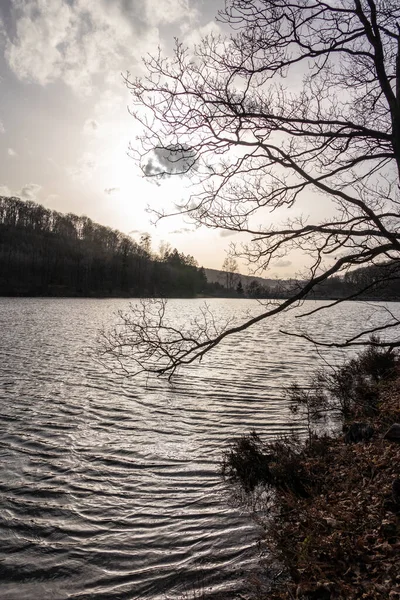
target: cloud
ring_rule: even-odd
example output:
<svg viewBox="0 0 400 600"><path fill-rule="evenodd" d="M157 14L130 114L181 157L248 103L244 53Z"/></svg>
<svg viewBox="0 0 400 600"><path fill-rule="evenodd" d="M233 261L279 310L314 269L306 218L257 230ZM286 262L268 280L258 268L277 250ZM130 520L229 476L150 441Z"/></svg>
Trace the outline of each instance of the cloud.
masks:
<svg viewBox="0 0 400 600"><path fill-rule="evenodd" d="M0 186L0 196L10 196L12 195L11 190L7 187L9 186L1 185Z"/></svg>
<svg viewBox="0 0 400 600"><path fill-rule="evenodd" d="M19 191L13 192L8 186L4 185L0 185L0 195L7 196L15 196L20 198L26 201L32 201L36 200L37 193L42 189L42 186L34 183L28 183L23 186Z"/></svg>
<svg viewBox="0 0 400 600"><path fill-rule="evenodd" d="M292 265L292 261L288 260L281 259L272 264L273 267L283 268L288 267Z"/></svg>
<svg viewBox="0 0 400 600"><path fill-rule="evenodd" d="M220 237L224 237L223 238L232 236L238 233L237 231L223 230L221 231L220 232Z"/></svg>
<svg viewBox="0 0 400 600"><path fill-rule="evenodd" d="M140 56L156 48L160 43L158 27L179 23L183 35L194 30L200 15L193 0L12 0L10 11L10 21L13 25L2 32L5 38L5 57L9 67L20 80L44 85L61 80L80 95L91 95L100 75L106 83L116 74L120 80L120 72L131 69L133 65L141 68Z"/></svg>
<svg viewBox="0 0 400 600"><path fill-rule="evenodd" d="M84 182L91 178L95 169L98 167L95 155L90 152L85 152L80 158L75 166L69 167L68 166L66 170L68 175L72 177L75 181L79 181Z"/></svg>
<svg viewBox="0 0 400 600"><path fill-rule="evenodd" d="M192 6L188 0L145 0L145 13L148 22L152 22L156 25L163 25L170 24L185 20L192 22L198 18L198 10Z"/></svg>
<svg viewBox="0 0 400 600"><path fill-rule="evenodd" d="M99 122L94 119L87 119L84 124L83 129L83 133L87 135L89 135L95 133L99 128Z"/></svg>
<svg viewBox="0 0 400 600"><path fill-rule="evenodd" d="M190 27L190 24L184 24L181 28L184 38L183 40L185 44L190 47L195 45L199 45L203 39L207 36L212 36L218 38L223 32L219 24L214 21L210 21L210 22L203 26L196 28Z"/></svg>
<svg viewBox="0 0 400 600"><path fill-rule="evenodd" d="M151 156L144 167L144 171L147 176L154 176L167 177L173 174L184 174L196 168L196 151L185 144L178 144L164 148L155 148Z"/></svg>
<svg viewBox="0 0 400 600"><path fill-rule="evenodd" d="M113 187L109 188L105 188L104 191L106 194L110 195L119 191L121 189L118 187Z"/></svg>
<svg viewBox="0 0 400 600"><path fill-rule="evenodd" d="M5 128L3 123L0 119L0 134L5 133Z"/></svg>
<svg viewBox="0 0 400 600"><path fill-rule="evenodd" d="M7 152L10 157L15 157L17 156L17 152L11 148L8 148Z"/></svg>
<svg viewBox="0 0 400 600"><path fill-rule="evenodd" d="M105 76L111 71L125 70L138 62L138 55L133 59L132 48L140 47L142 53L158 44L158 32L154 26L154 21L146 20L147 12L143 10L141 2L127 2L123 0L76 0L72 2L65 0L14 0L12 7L12 19L15 24L14 35L6 35L5 54L8 65L20 80L37 83L43 86L55 81L61 80L81 95L89 95L93 90L95 78L99 75ZM159 18L165 22L170 11L166 8L169 3L161 2L162 9Z"/></svg>
<svg viewBox="0 0 400 600"><path fill-rule="evenodd" d="M76 41L76 36L73 31L73 8L61 0L54 0L46 5L39 0L29 0L22 2L17 0L14 4L14 14L16 25L15 38L7 40L5 54L8 64L19 79L34 81L43 85L60 77L63 71L63 58L67 59L69 52L68 43L66 46L66 36L71 35L71 43Z"/></svg>
<svg viewBox="0 0 400 600"><path fill-rule="evenodd" d="M21 197L23 200L27 200L32 201L36 200L37 195L40 190L41 190L41 186L37 184L33 183L28 183L30 184L25 184L17 195Z"/></svg>
<svg viewBox="0 0 400 600"><path fill-rule="evenodd" d="M170 235L175 234L180 234L193 233L194 230L191 228L186 228L184 227L179 229L171 231L170 234Z"/></svg>

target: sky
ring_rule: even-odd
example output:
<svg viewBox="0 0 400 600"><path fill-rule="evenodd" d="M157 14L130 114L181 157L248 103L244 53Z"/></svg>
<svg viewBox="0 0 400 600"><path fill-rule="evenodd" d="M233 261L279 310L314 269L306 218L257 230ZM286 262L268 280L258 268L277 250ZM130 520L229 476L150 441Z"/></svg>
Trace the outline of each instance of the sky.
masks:
<svg viewBox="0 0 400 600"><path fill-rule="evenodd" d="M128 112L130 98L121 74L129 71L133 77L143 75L142 56L161 47L166 54L171 53L174 36L190 45L208 33L221 31L214 18L224 0L0 0L0 195L15 195L65 213L85 214L93 220L129 234L137 240L144 231L151 234L155 251L162 240L195 257L202 266L220 269L232 238L221 232L194 228L180 218L164 220L156 226L146 209L148 205L158 208L186 194L187 181L172 177L158 185L145 179L128 154L129 143L135 144L137 126ZM290 260L280 259L265 276L287 277L295 274Z"/></svg>

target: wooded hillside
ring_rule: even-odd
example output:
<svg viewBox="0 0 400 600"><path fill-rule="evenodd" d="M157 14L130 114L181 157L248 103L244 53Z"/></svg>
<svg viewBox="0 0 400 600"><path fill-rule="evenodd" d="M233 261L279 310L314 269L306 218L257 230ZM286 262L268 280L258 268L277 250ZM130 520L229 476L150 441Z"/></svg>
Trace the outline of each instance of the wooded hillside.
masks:
<svg viewBox="0 0 400 600"><path fill-rule="evenodd" d="M19 295L32 296L39 295L62 296L192 296L205 292L207 281L203 269L198 267L193 257L185 255L169 248L161 257L151 253L149 241L146 237L139 244L125 234L94 222L89 217L58 213L33 202L25 202L15 197L0 196L0 295Z"/></svg>

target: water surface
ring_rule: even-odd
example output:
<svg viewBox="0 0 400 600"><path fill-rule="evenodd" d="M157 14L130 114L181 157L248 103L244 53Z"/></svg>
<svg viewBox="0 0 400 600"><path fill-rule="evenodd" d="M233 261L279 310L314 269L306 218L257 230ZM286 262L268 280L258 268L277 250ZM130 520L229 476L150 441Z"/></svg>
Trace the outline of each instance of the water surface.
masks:
<svg viewBox="0 0 400 600"><path fill-rule="evenodd" d="M260 531L246 515L228 505L228 494L219 476L219 462L228 439L254 428L265 437L278 435L288 431L290 416L281 389L294 379L303 381L321 360L312 346L300 339L283 336L278 330L294 324L292 312L281 316L276 322L264 324L228 340L199 365L182 372L172 385L162 380L141 378L121 381L93 360L91 353L99 327L111 325L116 311L128 307L126 300L0 298L0 458L0 597L4 600L61 600L65 598L103 600L173 597L203 587L209 596L231 598L235 592L247 590L246 577L257 569L257 541ZM318 313L309 327L330 339L340 331L351 332L374 321L373 308L347 303L331 312L329 318ZM255 300L210 300L210 308L222 317L239 316L261 309ZM171 300L170 313L182 321L192 318L203 302L198 300ZM324 353L332 362L338 359L338 351ZM400 314L400 306L394 303L390 308Z"/></svg>

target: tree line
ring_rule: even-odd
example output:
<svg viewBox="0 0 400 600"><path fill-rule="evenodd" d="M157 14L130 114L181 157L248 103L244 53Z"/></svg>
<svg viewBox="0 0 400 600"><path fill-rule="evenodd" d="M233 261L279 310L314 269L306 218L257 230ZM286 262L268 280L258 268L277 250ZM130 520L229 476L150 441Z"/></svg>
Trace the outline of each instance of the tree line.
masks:
<svg viewBox="0 0 400 600"><path fill-rule="evenodd" d="M35 296L171 296L190 297L212 291L213 286L209 286L203 268L199 268L193 257L179 252L165 245L160 256L151 252L151 241L148 235L143 235L139 243L125 234L94 222L89 217L72 214L63 214L30 201L26 202L16 197L0 196L0 295Z"/></svg>
<svg viewBox="0 0 400 600"><path fill-rule="evenodd" d="M389 261L383 264L357 268L349 271L342 276L333 276L317 285L306 297L307 299L324 300L341 299L378 300L400 301L400 260L398 261ZM277 280L272 283L264 283L256 278L244 284L238 273L230 272L229 277L230 285L226 287L226 296L241 297L257 299L284 299L293 294L307 282L300 280L293 279L285 280Z"/></svg>
<svg viewBox="0 0 400 600"><path fill-rule="evenodd" d="M86 216L60 213L33 202L25 202L18 198L0 196L0 295L51 296L169 296L192 297L198 295L244 297L260 299L275 298L284 298L295 291L298 281L278 281L273 287L254 280L244 286L237 272L226 270L232 267L232 263L222 266L227 275L226 286L208 282L203 268L199 268L195 259L172 248L167 244L162 245L158 254L152 253L150 236L144 233L138 243L125 234L94 222ZM353 292L366 298L383 299L400 299L400 262L392 261L385 265L362 267L348 272L342 277L331 277L314 288L310 298L336 298L349 297Z"/></svg>
<svg viewBox="0 0 400 600"><path fill-rule="evenodd" d="M342 276L333 276L317 285L313 289L305 298L310 299L339 299L380 300L396 301L400 300L400 261L391 261L383 264L357 268L349 271ZM278 281L273 285L263 284L256 280L252 280L248 285L243 286L240 280L236 287L237 295L260 299L283 299L296 292L305 282L296 280Z"/></svg>

